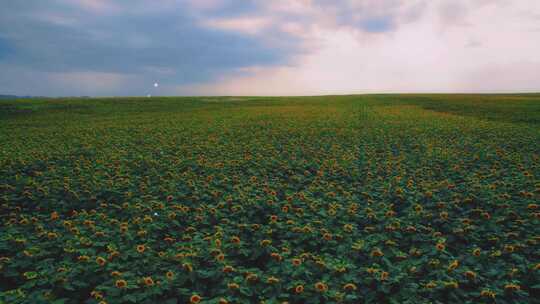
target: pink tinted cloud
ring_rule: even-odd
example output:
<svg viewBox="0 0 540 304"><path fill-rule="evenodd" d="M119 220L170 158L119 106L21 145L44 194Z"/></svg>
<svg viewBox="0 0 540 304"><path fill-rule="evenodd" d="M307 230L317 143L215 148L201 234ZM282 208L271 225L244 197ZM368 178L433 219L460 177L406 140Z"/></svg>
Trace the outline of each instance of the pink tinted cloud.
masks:
<svg viewBox="0 0 540 304"><path fill-rule="evenodd" d="M259 34L270 27L275 22L269 17L240 17L236 18L224 18L206 19L202 21L202 25L208 27L214 28L222 30L231 31L252 35Z"/></svg>
<svg viewBox="0 0 540 304"><path fill-rule="evenodd" d="M331 10L323 17L324 7L316 7L309 1L302 2L306 7L305 11L299 10L298 14L306 13L311 17L306 20L285 22L280 25L281 30L296 35L303 44L316 46L292 58L288 64L277 66L252 66L221 77L214 82L178 87L175 92L208 95L300 95L373 92L491 92L514 91L540 91L540 84L537 71L540 66L540 46L537 32L530 30L540 27L540 19L534 18L540 11L540 2L532 1L509 2L505 1L421 1L410 2L389 0L378 2L379 7L372 12L376 15L388 8L398 21L398 26L391 31L375 34L366 32L351 25L337 26L337 14ZM352 7L359 7L371 1L350 1ZM279 1L268 6L276 11L281 10ZM420 13L413 11L420 8ZM528 17L524 19L524 11Z"/></svg>

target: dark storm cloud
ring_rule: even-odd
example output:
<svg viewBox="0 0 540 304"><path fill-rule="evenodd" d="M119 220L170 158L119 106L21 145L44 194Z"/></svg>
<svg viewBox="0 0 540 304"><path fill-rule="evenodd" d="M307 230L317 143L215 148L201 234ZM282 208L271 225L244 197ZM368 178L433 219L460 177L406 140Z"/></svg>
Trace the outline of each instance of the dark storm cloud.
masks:
<svg viewBox="0 0 540 304"><path fill-rule="evenodd" d="M223 71L253 65L267 65L283 63L294 49L290 47L286 49L264 45L254 37L243 35L237 33L201 27L185 3L167 1L145 10L142 1L116 2L108 9L107 2L93 1L81 1L82 5L71 5L61 1L52 1L45 5L43 1L12 1L3 5L0 14L0 64L51 73L89 72L112 73L127 75L143 75L148 78L162 78L166 84L179 84L206 81ZM230 2L219 11L219 15L231 15L250 9L250 6L242 6L237 2ZM48 95L54 92L43 92Z"/></svg>

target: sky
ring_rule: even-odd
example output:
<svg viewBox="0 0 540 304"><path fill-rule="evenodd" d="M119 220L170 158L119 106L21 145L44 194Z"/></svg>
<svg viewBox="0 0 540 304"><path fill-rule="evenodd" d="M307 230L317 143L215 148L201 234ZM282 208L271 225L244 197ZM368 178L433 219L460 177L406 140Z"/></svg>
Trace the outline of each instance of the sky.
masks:
<svg viewBox="0 0 540 304"><path fill-rule="evenodd" d="M0 94L56 96L237 95L308 95L413 92L540 92L540 0L225 0L6 0L0 3Z"/></svg>

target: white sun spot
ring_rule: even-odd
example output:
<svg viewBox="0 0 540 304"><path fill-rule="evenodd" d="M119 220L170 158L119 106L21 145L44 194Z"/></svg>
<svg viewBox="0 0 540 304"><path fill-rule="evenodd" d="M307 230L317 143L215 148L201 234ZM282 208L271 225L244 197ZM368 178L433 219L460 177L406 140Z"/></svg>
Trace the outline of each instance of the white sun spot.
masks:
<svg viewBox="0 0 540 304"><path fill-rule="evenodd" d="M154 83L154 87L158 87L160 85L157 83L158 82Z"/></svg>

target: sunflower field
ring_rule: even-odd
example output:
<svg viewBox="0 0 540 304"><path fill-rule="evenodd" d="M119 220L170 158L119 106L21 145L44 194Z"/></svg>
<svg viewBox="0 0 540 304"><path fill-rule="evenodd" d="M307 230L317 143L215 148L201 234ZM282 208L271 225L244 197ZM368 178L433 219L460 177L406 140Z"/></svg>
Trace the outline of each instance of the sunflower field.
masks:
<svg viewBox="0 0 540 304"><path fill-rule="evenodd" d="M269 98L257 97L26 99L0 101L0 303L179 303L540 303L540 94L514 95L373 95Z"/></svg>

